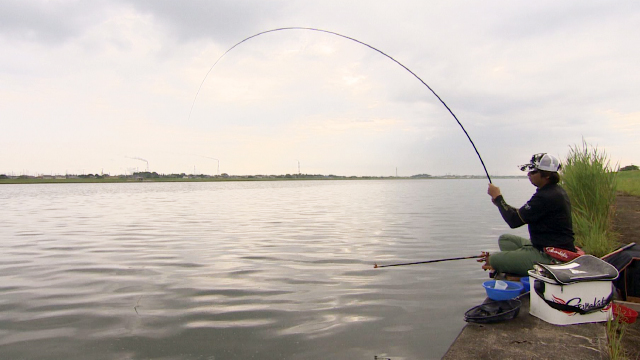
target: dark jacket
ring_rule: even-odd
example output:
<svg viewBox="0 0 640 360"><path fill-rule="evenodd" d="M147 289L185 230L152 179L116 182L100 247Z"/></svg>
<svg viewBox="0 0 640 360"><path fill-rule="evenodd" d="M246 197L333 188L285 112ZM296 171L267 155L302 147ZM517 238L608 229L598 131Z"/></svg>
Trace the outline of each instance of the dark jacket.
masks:
<svg viewBox="0 0 640 360"><path fill-rule="evenodd" d="M567 195L563 188L556 184L548 184L537 190L529 201L519 209L513 207L507 204L501 194L493 201L498 207L503 218L511 228L516 228L528 223L530 238L533 246L539 250L543 251L544 247L556 247L572 251L576 251L574 244L574 233L572 229L571 204Z"/></svg>

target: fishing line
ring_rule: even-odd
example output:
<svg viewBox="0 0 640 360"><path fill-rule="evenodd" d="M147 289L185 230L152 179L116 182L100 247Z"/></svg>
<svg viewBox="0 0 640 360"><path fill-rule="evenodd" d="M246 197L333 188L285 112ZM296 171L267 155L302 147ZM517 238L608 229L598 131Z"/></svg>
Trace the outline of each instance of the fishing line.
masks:
<svg viewBox="0 0 640 360"><path fill-rule="evenodd" d="M315 28L303 27L283 27L260 32L244 39L235 44L221 55L210 68L202 81L194 98L189 115L188 119L190 119L197 97L206 79L216 65L225 55L238 46L243 43L258 36L269 33L288 30L304 30L320 32L338 36L355 42L365 46L383 55L402 67L416 78L433 93L436 97L444 106L456 121L470 142L478 157L482 165L489 182L491 183L491 179L481 156L470 136L464 127L449 107L431 87L416 74L397 60L380 50L370 45L351 37L334 32Z"/></svg>

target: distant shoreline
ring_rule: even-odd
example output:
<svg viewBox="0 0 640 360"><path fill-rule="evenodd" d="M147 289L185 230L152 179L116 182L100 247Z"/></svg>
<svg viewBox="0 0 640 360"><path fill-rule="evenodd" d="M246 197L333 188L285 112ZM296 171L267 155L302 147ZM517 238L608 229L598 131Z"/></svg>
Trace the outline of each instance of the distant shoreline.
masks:
<svg viewBox="0 0 640 360"><path fill-rule="evenodd" d="M66 184L89 183L140 183L163 182L219 182L242 181L297 181L320 180L430 180L474 179L486 179L486 176L476 175L446 176L420 176L404 177L346 176L295 176L274 176L246 175L248 176L206 177L172 177L146 178L127 176L92 177L54 178L31 177L25 178L20 177L14 178L0 178L0 185L5 184ZM492 179L523 179L528 178L525 176L492 176Z"/></svg>

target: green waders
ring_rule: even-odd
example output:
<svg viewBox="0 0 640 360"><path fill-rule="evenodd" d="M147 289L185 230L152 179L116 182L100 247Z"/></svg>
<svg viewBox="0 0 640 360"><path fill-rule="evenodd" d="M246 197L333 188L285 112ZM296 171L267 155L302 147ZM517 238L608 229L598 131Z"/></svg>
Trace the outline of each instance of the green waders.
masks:
<svg viewBox="0 0 640 360"><path fill-rule="evenodd" d="M551 264L556 262L553 258L533 247L530 240L514 235L508 234L504 234L499 237L499 244L500 252L489 255L489 264L499 273L507 273L522 276L528 276L528 270L531 270L536 263Z"/></svg>

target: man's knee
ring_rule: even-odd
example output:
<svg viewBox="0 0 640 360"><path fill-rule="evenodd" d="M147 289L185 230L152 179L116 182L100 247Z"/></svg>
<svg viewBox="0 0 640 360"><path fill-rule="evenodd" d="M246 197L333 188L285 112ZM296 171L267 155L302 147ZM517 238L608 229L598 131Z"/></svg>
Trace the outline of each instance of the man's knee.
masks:
<svg viewBox="0 0 640 360"><path fill-rule="evenodd" d="M510 234L501 234L498 239L499 242L506 241L510 241L509 238L510 240L513 236Z"/></svg>
<svg viewBox="0 0 640 360"><path fill-rule="evenodd" d="M499 249L502 251L511 251L516 250L522 247L522 238L509 234L503 234L499 236L498 241Z"/></svg>

